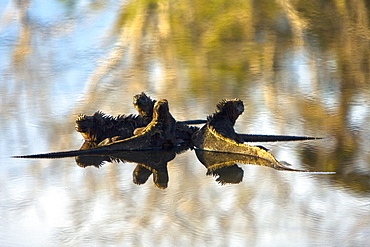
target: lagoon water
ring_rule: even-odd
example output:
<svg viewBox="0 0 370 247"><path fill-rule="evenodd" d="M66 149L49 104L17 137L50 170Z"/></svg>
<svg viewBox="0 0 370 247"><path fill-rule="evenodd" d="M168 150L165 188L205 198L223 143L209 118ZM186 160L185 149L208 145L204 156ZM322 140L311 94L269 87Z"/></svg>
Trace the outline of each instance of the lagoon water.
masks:
<svg viewBox="0 0 370 247"><path fill-rule="evenodd" d="M0 160L0 246L308 246L367 246L370 242L370 83L369 10L364 1L333 2L321 1L204 1L194 2L161 0L155 1L35 1L0 1ZM192 150L179 154L168 163L168 186L164 190L155 185L153 175L141 186L132 182L136 163L106 162L99 168L78 166L73 158L43 160L31 159L13 159L9 156L79 149L84 139L74 128L76 116L81 113L92 114L98 109L112 115L135 113L131 96L144 91L154 99L167 98L171 113L177 120L204 119L215 110L216 103L225 98L239 98L244 101L245 111L234 126L239 133L315 136L325 139L301 142L263 143L278 160L288 162L292 168L316 171L333 171L335 175L279 171L267 167L236 163L244 171L242 182L235 184L220 184L215 177L206 175L207 171Z"/></svg>

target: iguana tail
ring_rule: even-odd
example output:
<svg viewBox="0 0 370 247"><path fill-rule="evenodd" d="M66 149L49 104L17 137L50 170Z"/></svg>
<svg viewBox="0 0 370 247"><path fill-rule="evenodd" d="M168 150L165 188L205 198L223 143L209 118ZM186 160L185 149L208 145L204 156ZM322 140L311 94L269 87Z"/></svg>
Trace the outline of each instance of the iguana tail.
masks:
<svg viewBox="0 0 370 247"><path fill-rule="evenodd" d="M277 142L281 141L285 142L290 141L300 141L311 140L315 140L324 139L322 138L315 137L301 136L294 136L274 135L266 135L248 134L239 134L239 135L244 141L245 142Z"/></svg>
<svg viewBox="0 0 370 247"><path fill-rule="evenodd" d="M16 156L12 156L12 158L23 158L44 159L50 159L63 158L79 156L94 155L108 155L113 152L122 151L137 151L154 150L152 149L141 148L140 150L116 149L112 149L111 147L101 146L103 147L91 148L93 149L79 150L75 150L58 152L54 152L39 154L24 155Z"/></svg>
<svg viewBox="0 0 370 247"><path fill-rule="evenodd" d="M99 148L93 148L95 149L79 150L75 150L58 152L54 152L38 154L24 155L16 156L12 156L12 158L24 158L43 159L51 159L62 158L79 156L86 155L100 155L106 153L107 153L108 150L104 148L105 149Z"/></svg>

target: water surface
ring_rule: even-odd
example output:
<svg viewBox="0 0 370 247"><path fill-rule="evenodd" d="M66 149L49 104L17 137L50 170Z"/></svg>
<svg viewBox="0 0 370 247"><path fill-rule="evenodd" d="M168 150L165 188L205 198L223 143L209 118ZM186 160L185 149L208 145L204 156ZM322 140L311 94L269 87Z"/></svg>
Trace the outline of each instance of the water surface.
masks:
<svg viewBox="0 0 370 247"><path fill-rule="evenodd" d="M324 1L203 1L197 3L180 1L141 1L114 2L56 1L13 1L0 3L0 103L1 107L0 126L2 137L0 141L1 162L0 171L0 246L59 246L63 245L94 246L178 246L300 246L366 246L370 241L369 97L369 17L367 5L362 1L340 4ZM143 91L155 99L168 98L172 115L178 120L204 119L215 110L215 106L221 99L238 97L244 101L245 111L234 126L239 133L319 136L326 139L314 141L264 144L278 160L290 163L293 168L318 171L335 171L336 175L328 175L278 171L267 167L237 164L244 172L242 181L237 184L219 184L214 177L206 175L207 170L190 150L177 156L168 163L169 182L166 189L156 188L152 175L144 185L133 184L134 163L106 163L101 168L77 166L73 158L50 160L22 160L9 158L16 155L78 149L84 140L74 129L74 122L79 113L93 114L97 109L113 115L136 112L132 106L132 96Z"/></svg>

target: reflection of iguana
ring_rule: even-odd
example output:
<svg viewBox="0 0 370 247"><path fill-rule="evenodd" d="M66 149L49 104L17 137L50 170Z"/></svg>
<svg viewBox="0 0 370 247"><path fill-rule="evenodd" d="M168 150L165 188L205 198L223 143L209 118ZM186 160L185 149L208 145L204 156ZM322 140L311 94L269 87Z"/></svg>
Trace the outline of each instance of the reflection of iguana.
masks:
<svg viewBox="0 0 370 247"><path fill-rule="evenodd" d="M233 166L237 163L240 163L254 165L264 166L272 168L276 170L288 171L301 172L310 172L306 170L293 169L282 164L275 159L268 159L257 156L247 154L231 153L225 153L209 151L199 150L195 150L198 159L207 169L207 174L212 174L219 169L227 167Z"/></svg>
<svg viewBox="0 0 370 247"><path fill-rule="evenodd" d="M138 163L136 167L133 172L133 182L138 185L143 184L147 181L150 175L153 175L153 181L156 187L163 189L167 188L169 177L167 167L168 162L174 159L177 153L182 151L182 149L174 148L167 150L143 151L139 155L134 152L116 152L111 154L115 159Z"/></svg>
<svg viewBox="0 0 370 247"><path fill-rule="evenodd" d="M168 150L131 151L122 151L110 152L106 154L96 155L86 155L76 156L76 162L78 166L85 168L89 166L93 166L99 168L106 162L119 162L126 163L124 162L137 163L137 165L133 172L133 183L140 185L146 183L150 175L153 175L153 181L156 187L163 189L167 188L169 178L167 168L168 162L174 159L178 153L184 152L187 148L183 146L179 147L175 147ZM94 142L85 141L80 150L95 148L97 144Z"/></svg>
<svg viewBox="0 0 370 247"><path fill-rule="evenodd" d="M314 174L335 174L335 172L323 172L304 170L296 169L288 167L279 162L275 159L268 159L248 154L228 153L217 152L211 151L207 151L196 149L195 151L198 159L207 169L207 175L218 176L216 181L222 184L229 183L238 183L242 181L244 172L243 173L243 169L237 166L238 163L254 165L264 166L272 168L276 170L284 171L297 172L302 172Z"/></svg>
<svg viewBox="0 0 370 247"><path fill-rule="evenodd" d="M124 162L137 163L137 165L133 172L133 182L138 185L146 183L150 175L153 175L153 181L156 187L163 189L167 188L169 177L167 167L168 162L175 158L176 154L184 150L184 147L178 148L177 147L169 150L162 150L140 151L124 151L110 152L109 155L105 155L77 156L76 159L77 164L82 167L91 166L100 167L103 163L103 161L110 162L114 161L119 162Z"/></svg>

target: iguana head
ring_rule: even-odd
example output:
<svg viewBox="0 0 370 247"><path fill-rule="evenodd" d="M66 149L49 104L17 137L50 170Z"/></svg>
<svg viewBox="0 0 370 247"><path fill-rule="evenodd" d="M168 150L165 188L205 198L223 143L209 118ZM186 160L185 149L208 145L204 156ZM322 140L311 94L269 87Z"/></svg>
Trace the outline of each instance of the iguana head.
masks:
<svg viewBox="0 0 370 247"><path fill-rule="evenodd" d="M243 102L239 99L235 98L236 99L224 99L217 104L216 114L218 115L222 115L226 116L231 120L234 122L235 122L238 117L242 114L244 110L244 106Z"/></svg>
<svg viewBox="0 0 370 247"><path fill-rule="evenodd" d="M142 93L134 96L133 99L133 103L135 108L142 117L147 117L151 119L153 114L153 107L156 101L154 100L153 100L143 92Z"/></svg>
<svg viewBox="0 0 370 247"><path fill-rule="evenodd" d="M84 139L87 140L92 140L93 138L93 136L91 134L92 130L96 128L95 127L93 116L88 116L84 114L80 114L77 118L76 121L76 125L75 127L76 131L80 132Z"/></svg>
<svg viewBox="0 0 370 247"><path fill-rule="evenodd" d="M167 117L169 113L169 108L168 101L165 99L161 99L156 102L155 103L153 109L153 119L162 120L163 118L163 120L167 119Z"/></svg>
<svg viewBox="0 0 370 247"><path fill-rule="evenodd" d="M113 117L109 115L107 115L100 111L97 111L94 115L90 116L84 115L86 114L81 114L77 117L76 121L76 125L75 127L76 131L80 132L84 139L90 141L101 141L99 137L103 133L108 129L112 127L113 124L109 121L106 121L112 119Z"/></svg>

